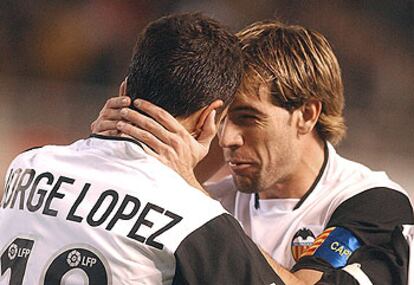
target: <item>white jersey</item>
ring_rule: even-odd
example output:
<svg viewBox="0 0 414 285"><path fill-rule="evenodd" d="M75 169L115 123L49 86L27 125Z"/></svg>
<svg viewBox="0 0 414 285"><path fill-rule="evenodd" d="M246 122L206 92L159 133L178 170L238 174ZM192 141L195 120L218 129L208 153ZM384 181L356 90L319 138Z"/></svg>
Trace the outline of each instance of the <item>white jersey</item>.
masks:
<svg viewBox="0 0 414 285"><path fill-rule="evenodd" d="M409 261L411 270L408 273L408 285L414 285L414 225L404 225L402 231L402 233L406 239L409 245L410 257Z"/></svg>
<svg viewBox="0 0 414 285"><path fill-rule="evenodd" d="M238 192L230 176L217 183L207 183L206 187L212 196L221 201L224 207L238 219L249 236L283 266L290 269L299 259L314 243L316 238L329 227L343 227L353 232L362 243L369 243L371 239L370 234L362 230L365 222L390 231L398 224L412 223L412 210L407 194L400 186L389 179L384 172L373 172L363 165L344 159L338 155L332 145L327 144L325 151L325 162L319 176L312 187L302 199L285 199L263 200L255 201L255 195ZM334 243L329 250L340 253L339 259L343 256L349 257L352 251L343 251ZM392 204L394 199L402 202L400 207ZM327 261L333 261L337 262L336 257L329 257ZM381 203L388 207L381 209ZM396 211L395 220L392 211ZM399 210L406 211L400 215ZM316 265L313 269L320 269ZM390 201L385 200L390 196ZM396 221L401 218L401 222Z"/></svg>
<svg viewBox="0 0 414 285"><path fill-rule="evenodd" d="M147 155L138 143L128 139L95 136L66 146L47 146L22 153L11 164L7 174L4 197L0 206L0 285L26 284L30 285L79 284L123 284L182 284L186 282L197 284L197 273L206 274L205 270L212 270L220 263L210 248L216 232L210 227L221 229L238 223L232 223L231 218L219 203L191 187L177 174L154 158ZM249 263L252 275L258 274L265 285L268 276L274 277L270 269L255 271L255 266L266 268L256 248L251 245L250 252L258 258L256 263ZM195 260L193 253L199 259L210 251L216 264L201 266L200 262L210 262L208 256L203 260ZM208 280L221 280L213 275L202 277ZM232 259L225 255L221 265ZM187 253L187 247L191 247L191 252ZM244 284L235 280L235 284ZM218 238L217 243L223 242Z"/></svg>

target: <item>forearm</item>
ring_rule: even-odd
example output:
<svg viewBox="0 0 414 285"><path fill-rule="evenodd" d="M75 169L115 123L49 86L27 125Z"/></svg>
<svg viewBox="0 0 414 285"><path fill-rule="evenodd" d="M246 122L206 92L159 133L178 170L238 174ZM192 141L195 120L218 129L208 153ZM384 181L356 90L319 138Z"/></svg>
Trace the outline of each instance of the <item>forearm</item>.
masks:
<svg viewBox="0 0 414 285"><path fill-rule="evenodd" d="M314 284L319 281L323 273L318 271L312 270L301 270L295 273L293 273L288 270L275 261L271 256L261 249L262 254L264 255L267 261L273 269L286 285L307 285Z"/></svg>

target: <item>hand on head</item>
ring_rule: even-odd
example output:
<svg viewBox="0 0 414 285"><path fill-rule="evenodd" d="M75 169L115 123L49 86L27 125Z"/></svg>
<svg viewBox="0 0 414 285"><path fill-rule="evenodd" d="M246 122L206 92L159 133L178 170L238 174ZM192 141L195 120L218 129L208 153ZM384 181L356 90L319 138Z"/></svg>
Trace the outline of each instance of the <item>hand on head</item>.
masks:
<svg viewBox="0 0 414 285"><path fill-rule="evenodd" d="M175 118L163 109L145 100L138 99L133 102L136 109L139 109L142 113L130 109L130 98L125 96L126 88L126 80L121 85L119 91L119 96L108 99L99 116L91 125L91 129L93 133L105 135L126 135L135 139L143 143L144 150L177 172L192 185L198 187L199 185L194 175L194 167L207 155L212 141L216 133L215 116L216 112L214 108L202 116L201 123L197 123L196 129L192 134Z"/></svg>
<svg viewBox="0 0 414 285"><path fill-rule="evenodd" d="M123 108L127 108L131 104L131 100L126 94L126 78L121 84L119 88L119 93L117 97L113 97L108 99L99 114L98 118L92 122L90 127L92 133L103 135L112 136L119 136L120 134L119 130L117 130L116 125L118 122L122 120L121 112Z"/></svg>

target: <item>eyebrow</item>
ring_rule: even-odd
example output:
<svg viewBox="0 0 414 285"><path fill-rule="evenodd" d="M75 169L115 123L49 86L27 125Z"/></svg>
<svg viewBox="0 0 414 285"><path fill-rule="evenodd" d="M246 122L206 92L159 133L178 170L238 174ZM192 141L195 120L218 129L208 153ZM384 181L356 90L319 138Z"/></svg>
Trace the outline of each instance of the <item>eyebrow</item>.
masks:
<svg viewBox="0 0 414 285"><path fill-rule="evenodd" d="M264 113L253 107L249 106L238 106L233 108L232 108L228 111L231 112L248 112L255 113L259 115L264 115Z"/></svg>

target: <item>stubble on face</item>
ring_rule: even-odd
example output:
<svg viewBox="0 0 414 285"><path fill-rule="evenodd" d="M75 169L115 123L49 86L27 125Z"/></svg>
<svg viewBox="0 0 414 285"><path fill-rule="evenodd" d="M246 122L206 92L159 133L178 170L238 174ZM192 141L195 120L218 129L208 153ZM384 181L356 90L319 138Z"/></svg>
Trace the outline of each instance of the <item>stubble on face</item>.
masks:
<svg viewBox="0 0 414 285"><path fill-rule="evenodd" d="M232 175L233 181L236 186L237 190L243 193L250 194L254 193L258 193L265 190L265 188L262 184L263 179L261 179L260 174L260 169L255 175L247 176L236 175L234 174Z"/></svg>
<svg viewBox="0 0 414 285"><path fill-rule="evenodd" d="M295 135L293 126L291 113L284 109L273 104L269 88L266 86L259 86L256 93L248 92L240 93L230 108L227 119L232 120L233 127L237 129L243 137L243 145L224 149L225 156L229 159L233 158L242 160L244 159L255 162L245 171L232 171L233 180L238 190L244 193L256 193L265 191L276 184L281 183L285 180L292 163L294 142ZM253 115L254 119L250 119Z"/></svg>

